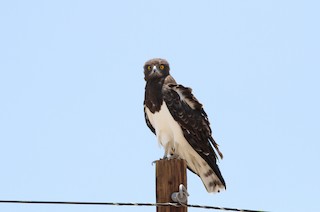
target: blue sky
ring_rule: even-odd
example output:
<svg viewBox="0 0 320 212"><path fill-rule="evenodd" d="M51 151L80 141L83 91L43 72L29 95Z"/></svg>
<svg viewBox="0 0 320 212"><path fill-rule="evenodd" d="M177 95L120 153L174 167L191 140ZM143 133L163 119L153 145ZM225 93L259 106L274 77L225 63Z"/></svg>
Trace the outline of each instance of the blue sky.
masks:
<svg viewBox="0 0 320 212"><path fill-rule="evenodd" d="M166 58L171 66L171 73L179 83L193 88L194 93L203 104L212 124L213 134L225 157L219 165L227 184L227 191L216 195L208 194L198 177L188 171L189 204L197 204L276 211L319 211L318 199L320 186L319 155L320 84L319 1L252 1L155 1L139 0L128 1L0 1L0 161L1 165L0 186L0 200L23 200L137 202L155 202L155 168L150 162L163 156L163 149L159 148L154 136L145 125L142 106L144 94L143 65L146 60L156 57ZM30 212L45 211L91 211L154 211L154 208L94 206L10 205L0 204L0 211Z"/></svg>

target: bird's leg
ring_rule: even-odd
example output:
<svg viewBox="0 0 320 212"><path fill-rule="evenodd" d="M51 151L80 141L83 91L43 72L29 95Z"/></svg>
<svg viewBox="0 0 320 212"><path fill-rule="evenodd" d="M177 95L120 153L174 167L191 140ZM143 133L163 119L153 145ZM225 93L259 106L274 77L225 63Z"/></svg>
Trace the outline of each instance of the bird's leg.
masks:
<svg viewBox="0 0 320 212"><path fill-rule="evenodd" d="M179 155L175 154L175 149L173 147L169 147L167 148L166 146L165 153L163 159L169 160L174 159L180 159ZM168 144L167 146L169 146Z"/></svg>
<svg viewBox="0 0 320 212"><path fill-rule="evenodd" d="M167 160L171 158L170 157L172 149L171 145L169 145L169 142L168 142L165 147L165 149L164 147L165 151L164 154L163 159Z"/></svg>
<svg viewBox="0 0 320 212"><path fill-rule="evenodd" d="M176 153L174 148L172 148L171 151L170 155L170 159L181 159L179 155L177 154Z"/></svg>

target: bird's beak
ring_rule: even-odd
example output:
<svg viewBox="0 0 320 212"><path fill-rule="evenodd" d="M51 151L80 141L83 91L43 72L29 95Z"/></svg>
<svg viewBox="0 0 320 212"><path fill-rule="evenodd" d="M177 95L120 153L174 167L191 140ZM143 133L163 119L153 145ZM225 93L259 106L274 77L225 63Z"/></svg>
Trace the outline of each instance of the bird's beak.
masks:
<svg viewBox="0 0 320 212"><path fill-rule="evenodd" d="M154 65L152 70L154 74L156 71L157 73L157 69L156 65Z"/></svg>

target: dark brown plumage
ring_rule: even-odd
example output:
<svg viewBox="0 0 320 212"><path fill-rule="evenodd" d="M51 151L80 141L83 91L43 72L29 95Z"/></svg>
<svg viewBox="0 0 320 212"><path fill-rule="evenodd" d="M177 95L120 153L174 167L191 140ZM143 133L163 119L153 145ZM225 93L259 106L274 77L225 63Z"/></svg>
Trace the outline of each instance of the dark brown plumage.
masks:
<svg viewBox="0 0 320 212"><path fill-rule="evenodd" d="M223 157L214 139L213 139L209 121L201 103L193 96L191 88L177 84L170 74L170 68L167 60L156 58L146 62L144 66L144 73L146 82L144 106L145 117L147 125L157 137L159 143L165 148L165 158L169 157L173 154L187 161L188 168L193 172L200 176L208 192L216 192L227 187L217 164L217 157L215 149L222 159Z"/></svg>

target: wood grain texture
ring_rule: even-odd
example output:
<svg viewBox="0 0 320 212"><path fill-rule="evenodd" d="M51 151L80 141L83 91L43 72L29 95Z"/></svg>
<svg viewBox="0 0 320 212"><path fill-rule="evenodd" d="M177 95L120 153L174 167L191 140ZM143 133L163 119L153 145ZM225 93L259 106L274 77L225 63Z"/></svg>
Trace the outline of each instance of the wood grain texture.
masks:
<svg viewBox="0 0 320 212"><path fill-rule="evenodd" d="M156 161L156 202L161 203L174 202L170 199L173 192L177 192L179 189L179 185L182 184L187 188L187 181L186 170L187 166L185 160L175 159L169 160L160 160ZM187 207L177 207L171 206L161 207L157 207L157 212L187 212Z"/></svg>

